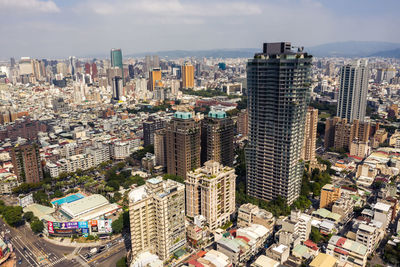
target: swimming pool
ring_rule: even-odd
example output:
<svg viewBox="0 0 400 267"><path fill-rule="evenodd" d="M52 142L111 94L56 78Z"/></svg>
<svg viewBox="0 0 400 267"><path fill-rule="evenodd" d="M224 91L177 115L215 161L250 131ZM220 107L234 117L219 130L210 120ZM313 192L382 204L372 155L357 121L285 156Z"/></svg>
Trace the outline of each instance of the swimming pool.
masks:
<svg viewBox="0 0 400 267"><path fill-rule="evenodd" d="M57 205L59 206L66 203L70 203L83 198L85 197L82 194L78 193L56 200L51 202L54 205L58 204Z"/></svg>

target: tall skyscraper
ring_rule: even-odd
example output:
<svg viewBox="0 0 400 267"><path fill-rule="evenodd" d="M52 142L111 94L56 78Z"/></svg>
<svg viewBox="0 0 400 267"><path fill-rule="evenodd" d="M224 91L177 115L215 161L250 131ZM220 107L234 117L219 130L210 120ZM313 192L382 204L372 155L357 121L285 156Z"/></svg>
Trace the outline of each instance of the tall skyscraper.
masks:
<svg viewBox="0 0 400 267"><path fill-rule="evenodd" d="M16 63L15 59L16 58L12 57L10 59L10 67L13 68L15 67Z"/></svg>
<svg viewBox="0 0 400 267"><path fill-rule="evenodd" d="M316 152L316 146L318 118L318 109L317 109L310 107L307 110L305 128L304 139L302 153L302 159L305 161L311 161L311 162L316 160L315 154Z"/></svg>
<svg viewBox="0 0 400 267"><path fill-rule="evenodd" d="M149 74L149 83L148 90L153 91L155 90L155 87L161 85L161 77L162 77L161 73L161 69L159 68L155 68L151 70Z"/></svg>
<svg viewBox="0 0 400 267"><path fill-rule="evenodd" d="M177 175L186 178L187 172L192 169L200 167L201 132L200 122L193 120L191 112L179 112L179 111L174 114L174 118L167 124L166 129L167 155L167 173Z"/></svg>
<svg viewBox="0 0 400 267"><path fill-rule="evenodd" d="M185 63L182 67L182 88L194 88L194 66L189 63Z"/></svg>
<svg viewBox="0 0 400 267"><path fill-rule="evenodd" d="M144 146L146 146L154 144L154 134L156 130L160 129L165 127L165 120L155 117L149 117L148 120L143 122L143 134Z"/></svg>
<svg viewBox="0 0 400 267"><path fill-rule="evenodd" d="M92 78L94 79L98 77L98 73L97 66L95 62L93 62L91 66Z"/></svg>
<svg viewBox="0 0 400 267"><path fill-rule="evenodd" d="M216 161L210 160L205 163L204 166L188 173L188 177L185 181L186 197L186 215L193 218L198 215L203 215L208 223L209 230L213 231L224 224L229 220L231 215L235 210L235 183L236 177L235 170L232 168L224 166Z"/></svg>
<svg viewBox="0 0 400 267"><path fill-rule="evenodd" d="M338 102L337 111L337 116L341 118L345 118L351 123L355 118L362 122L364 121L366 110L366 101L368 89L368 85L369 73L368 67L367 60L357 60L340 68L340 85Z"/></svg>
<svg viewBox="0 0 400 267"><path fill-rule="evenodd" d="M124 80L124 74L123 65L122 50L120 49L111 49L111 67L118 67L121 71L121 76L123 82Z"/></svg>
<svg viewBox="0 0 400 267"><path fill-rule="evenodd" d="M242 109L238 115L237 122L237 133L243 135L243 136L247 136L248 134L248 113L247 109L244 109L243 111Z"/></svg>
<svg viewBox="0 0 400 267"><path fill-rule="evenodd" d="M20 145L18 143L11 151L11 156L15 174L16 174L19 182L22 183L37 183L43 180L43 175L41 163L40 158L38 145L34 143L29 145L28 143Z"/></svg>
<svg viewBox="0 0 400 267"><path fill-rule="evenodd" d="M133 261L140 252L149 251L159 256L161 260L166 261L177 250L186 244L185 217L185 186L175 181L169 180L165 181L160 177L147 180L146 184L132 190L129 195L129 211L131 236L132 254Z"/></svg>
<svg viewBox="0 0 400 267"><path fill-rule="evenodd" d="M112 85L113 95L113 99L117 101L121 100L121 98L123 95L123 85L122 78L118 76L116 76L112 78Z"/></svg>
<svg viewBox="0 0 400 267"><path fill-rule="evenodd" d="M167 157L166 138L166 133L165 129L160 129L155 131L154 136L154 152L156 164L158 166L163 166L165 169L167 166Z"/></svg>
<svg viewBox="0 0 400 267"><path fill-rule="evenodd" d="M263 52L255 54L254 58L248 61L247 68L248 100L249 114L249 143L246 151L247 171L247 193L254 197L266 200L272 200L281 195L290 204L299 197L303 169L303 165L300 160L303 143L307 105L309 100L311 76L310 78L312 56L304 52L300 47L298 52L291 51L291 43L264 43Z"/></svg>
<svg viewBox="0 0 400 267"><path fill-rule="evenodd" d="M203 164L207 161L212 160L216 161L226 166L233 166L234 156L233 140L234 134L234 124L232 119L228 118L224 111L210 111L207 117L203 119L201 123L202 127L201 134L201 163Z"/></svg>

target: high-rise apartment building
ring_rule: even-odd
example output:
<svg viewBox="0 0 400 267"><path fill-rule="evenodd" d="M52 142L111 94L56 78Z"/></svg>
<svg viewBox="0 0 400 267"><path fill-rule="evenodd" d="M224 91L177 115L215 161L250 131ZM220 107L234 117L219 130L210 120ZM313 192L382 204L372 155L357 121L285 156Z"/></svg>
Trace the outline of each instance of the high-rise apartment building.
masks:
<svg viewBox="0 0 400 267"><path fill-rule="evenodd" d="M154 68L150 71L149 76L149 81L148 90L153 91L155 90L156 86L158 86L162 85L161 78L162 77L161 70L160 68Z"/></svg>
<svg viewBox="0 0 400 267"><path fill-rule="evenodd" d="M123 83L122 78L118 76L114 76L112 79L112 85L113 95L113 99L117 101L121 100L121 98L123 95Z"/></svg>
<svg viewBox="0 0 400 267"><path fill-rule="evenodd" d="M160 129L165 127L165 120L161 119L162 118L149 117L147 121L143 122L143 132L144 146L148 146L149 145L154 144L154 134L156 130Z"/></svg>
<svg viewBox="0 0 400 267"><path fill-rule="evenodd" d="M132 253L132 258L135 259L139 253L147 251L154 253L163 261L167 260L175 251L184 246L186 242L185 219L185 186L175 181L169 180L165 181L160 177L147 180L146 184L132 190L129 195L129 209Z"/></svg>
<svg viewBox="0 0 400 267"><path fill-rule="evenodd" d="M207 161L212 160L222 163L225 166L233 166L234 156L234 146L233 142L234 132L234 124L232 119L228 118L226 113L223 111L210 111L207 117L202 120L201 125L201 162L202 164Z"/></svg>
<svg viewBox="0 0 400 267"><path fill-rule="evenodd" d="M320 204L320 208L324 208L328 206L333 204L336 200L340 198L341 194L341 190L339 186L336 186L331 184L327 184L322 187L321 191Z"/></svg>
<svg viewBox="0 0 400 267"><path fill-rule="evenodd" d="M357 60L340 68L340 83L338 103L337 110L337 116L341 118L345 118L351 123L354 119L358 119L359 121L363 122L365 117L366 109L367 102L366 101L368 89L368 85L369 73L367 62L366 60Z"/></svg>
<svg viewBox="0 0 400 267"><path fill-rule="evenodd" d="M17 176L20 183L37 183L43 180L43 173L40 158L39 150L38 145L34 143L30 144L26 143L28 144L23 144L19 145L19 144L12 148L11 152L11 156L14 170L14 172Z"/></svg>
<svg viewBox="0 0 400 267"><path fill-rule="evenodd" d="M118 67L121 71L121 77L123 82L124 80L124 75L123 64L122 51L121 49L117 49L113 48L112 50L111 48L111 57L110 55L111 61L111 67Z"/></svg>
<svg viewBox="0 0 400 267"><path fill-rule="evenodd" d="M304 137L304 130L306 114L310 91L310 77L312 56L300 50L296 52L291 50L291 43L264 43L263 53L258 53L247 63L248 108L249 118L249 143L246 151L247 171L247 193L254 197L266 200L271 200L281 196L286 199L289 205L299 197L303 165L300 161Z"/></svg>
<svg viewBox="0 0 400 267"><path fill-rule="evenodd" d="M237 122L237 133L242 135L243 136L247 136L248 134L248 111L246 108L245 110L241 110L238 115Z"/></svg>
<svg viewBox="0 0 400 267"><path fill-rule="evenodd" d="M186 178L187 172L190 170L200 167L201 134L201 128L200 123L194 120L190 112L179 112L179 111L174 114L174 118L167 124L166 129L167 160L167 173L177 175Z"/></svg>
<svg viewBox="0 0 400 267"><path fill-rule="evenodd" d="M210 160L205 163L203 167L197 169L189 172L185 181L186 197L186 214L190 217L201 215L205 217L209 230L213 231L224 224L229 221L231 215L235 210L235 181L236 177L234 169L230 167L224 166L216 161Z"/></svg>
<svg viewBox="0 0 400 267"><path fill-rule="evenodd" d="M318 116L318 110L314 108L310 107L307 110L305 128L304 139L302 153L302 159L305 161L315 161L316 159L315 152L316 154L316 138L317 134Z"/></svg>
<svg viewBox="0 0 400 267"><path fill-rule="evenodd" d="M186 88L184 89L190 88L194 88L194 69L193 65L189 64L190 63L185 63L182 67L182 88Z"/></svg>
<svg viewBox="0 0 400 267"><path fill-rule="evenodd" d="M154 152L156 164L158 166L163 166L165 169L167 166L167 157L166 138L166 133L165 129L159 129L154 132Z"/></svg>

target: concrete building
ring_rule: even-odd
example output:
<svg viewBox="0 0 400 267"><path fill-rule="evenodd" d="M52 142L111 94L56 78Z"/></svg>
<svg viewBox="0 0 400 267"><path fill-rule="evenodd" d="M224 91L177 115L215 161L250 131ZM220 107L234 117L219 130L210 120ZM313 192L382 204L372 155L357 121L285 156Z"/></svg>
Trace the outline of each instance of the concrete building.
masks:
<svg viewBox="0 0 400 267"><path fill-rule="evenodd" d="M253 204L249 203L240 206L238 210L238 214L237 223L238 227L247 227L251 225L252 224L257 224L262 225L268 229L272 231L275 224L275 219L272 213L269 212L263 209L261 209L257 206Z"/></svg>
<svg viewBox="0 0 400 267"><path fill-rule="evenodd" d="M355 156L360 158L363 159L367 157L370 153L371 149L368 142L363 142L355 140L353 140L350 144L350 149L349 147L350 154L351 156Z"/></svg>
<svg viewBox="0 0 400 267"><path fill-rule="evenodd" d="M245 110L241 110L238 115L237 122L237 133L242 135L243 136L247 136L248 134L248 112L246 108Z"/></svg>
<svg viewBox="0 0 400 267"><path fill-rule="evenodd" d="M308 107L306 115L305 128L304 139L301 158L305 161L316 161L315 152L316 154L317 127L318 123L318 110L314 108L310 107Z"/></svg>
<svg viewBox="0 0 400 267"><path fill-rule="evenodd" d="M115 159L116 160L122 160L130 156L130 146L129 142L125 142L119 141L111 144L110 151L111 158Z"/></svg>
<svg viewBox="0 0 400 267"><path fill-rule="evenodd" d="M366 101L368 89L369 70L368 67L367 60L357 60L352 63L343 66L340 71L340 83L339 94L337 110L337 116L341 118L345 118L351 123L355 118L362 122L364 121L367 103Z"/></svg>
<svg viewBox="0 0 400 267"><path fill-rule="evenodd" d="M356 241L362 244L364 244L367 248L368 254L371 254L375 249L378 244L379 238L379 233L377 228L373 226L365 224L360 224L357 231L356 236Z"/></svg>
<svg viewBox="0 0 400 267"><path fill-rule="evenodd" d="M331 237L331 238L326 249L326 254L330 255L336 258L340 262L347 262L352 264L356 267L365 267L367 260L368 251L366 246L360 243L340 236L335 235Z"/></svg>
<svg viewBox="0 0 400 267"><path fill-rule="evenodd" d="M129 210L131 235L132 255L133 260L139 253L147 251L154 253L163 261L167 260L172 254L186 243L185 222L185 189L183 184L170 180L165 181L160 177L147 180L145 185L136 188L129 193Z"/></svg>
<svg viewBox="0 0 400 267"><path fill-rule="evenodd" d="M200 123L194 120L190 112L176 112L173 119L167 124L166 129L167 159L167 173L177 175L186 178L187 172L190 170L200 167L201 131Z"/></svg>
<svg viewBox="0 0 400 267"><path fill-rule="evenodd" d="M266 255L270 258L281 263L282 264L288 260L290 253L290 247L287 246L282 244L274 244L266 250Z"/></svg>
<svg viewBox="0 0 400 267"><path fill-rule="evenodd" d="M161 76L162 78L161 69L159 68L154 68L150 71L149 75L149 79L148 88L149 91L154 91L157 86L162 86Z"/></svg>
<svg viewBox="0 0 400 267"><path fill-rule="evenodd" d="M297 52L291 51L291 43L264 43L263 52L255 54L254 58L248 61L247 68L247 80L249 115L249 143L246 151L247 171L247 193L251 196L266 200L272 200L279 196L284 197L289 205L297 199L300 193L301 181L303 170L303 164L300 160L304 137L304 129L310 89L311 60L313 56L301 51Z"/></svg>
<svg viewBox="0 0 400 267"><path fill-rule="evenodd" d="M299 237L299 241L303 241L303 242L309 239L310 231L311 233L311 216L308 215L300 212L301 211L291 211L291 213L290 217L282 221L282 227L280 233L279 231L279 235L283 233L289 233L293 235L293 240L296 239L295 235ZM289 246L293 245L294 247L294 244L290 244L293 242L285 243L287 242L281 242L283 240L280 235L280 242L280 244L284 244Z"/></svg>
<svg viewBox="0 0 400 267"><path fill-rule="evenodd" d="M383 229L385 229L389 226L392 216L392 210L391 205L381 202L377 202L373 207L372 209L374 213L374 220L382 223Z"/></svg>
<svg viewBox="0 0 400 267"><path fill-rule="evenodd" d="M333 184L327 184L323 186L321 190L320 203L320 208L324 208L332 204L338 199L340 198L340 187L332 185Z"/></svg>
<svg viewBox="0 0 400 267"><path fill-rule="evenodd" d="M165 120L161 119L162 118L149 117L149 118L147 121L143 122L143 136L144 146L148 146L149 145L154 144L154 135L155 131L160 129L164 128L166 123Z"/></svg>
<svg viewBox="0 0 400 267"><path fill-rule="evenodd" d="M201 125L201 162L203 165L205 161L213 160L219 162L225 166L233 166L234 156L234 143L233 139L234 135L234 124L232 119L228 118L226 113L223 111L210 111L207 117L202 120Z"/></svg>
<svg viewBox="0 0 400 267"><path fill-rule="evenodd" d="M165 129L159 129L161 130L156 130L154 134L154 150L156 165L165 168L167 167L167 156L166 137L166 133Z"/></svg>
<svg viewBox="0 0 400 267"><path fill-rule="evenodd" d="M193 218L198 215L205 216L208 227L212 231L229 221L231 216L235 210L235 184L236 176L233 168L227 167L213 160L205 162L204 167L188 172L185 182L186 190L186 215Z"/></svg>
<svg viewBox="0 0 400 267"><path fill-rule="evenodd" d="M353 212L354 202L350 196L351 195L347 194L342 193L341 197L336 200L332 206L332 213L335 213L340 215L342 219L348 219L352 213Z"/></svg>
<svg viewBox="0 0 400 267"><path fill-rule="evenodd" d="M39 148L37 144L32 144L26 143L28 144L18 144L12 148L11 152L11 156L13 165L14 172L17 176L20 183L37 183L43 180L43 172L39 152Z"/></svg>

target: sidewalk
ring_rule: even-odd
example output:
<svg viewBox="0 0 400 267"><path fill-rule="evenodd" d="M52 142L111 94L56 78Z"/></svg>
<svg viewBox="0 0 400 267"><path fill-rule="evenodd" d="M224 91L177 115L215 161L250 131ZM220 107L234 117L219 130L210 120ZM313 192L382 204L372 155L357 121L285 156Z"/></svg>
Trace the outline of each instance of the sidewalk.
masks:
<svg viewBox="0 0 400 267"><path fill-rule="evenodd" d="M62 242L58 240L56 240L60 238L55 238L51 239L44 235L43 234L43 239L50 243L61 246L72 247L91 247L103 245L114 240L122 237L123 236L120 234L114 236L112 236L111 239L107 239L101 240L94 242L83 243L79 243L75 241L71 243L69 238L64 238L64 241Z"/></svg>

